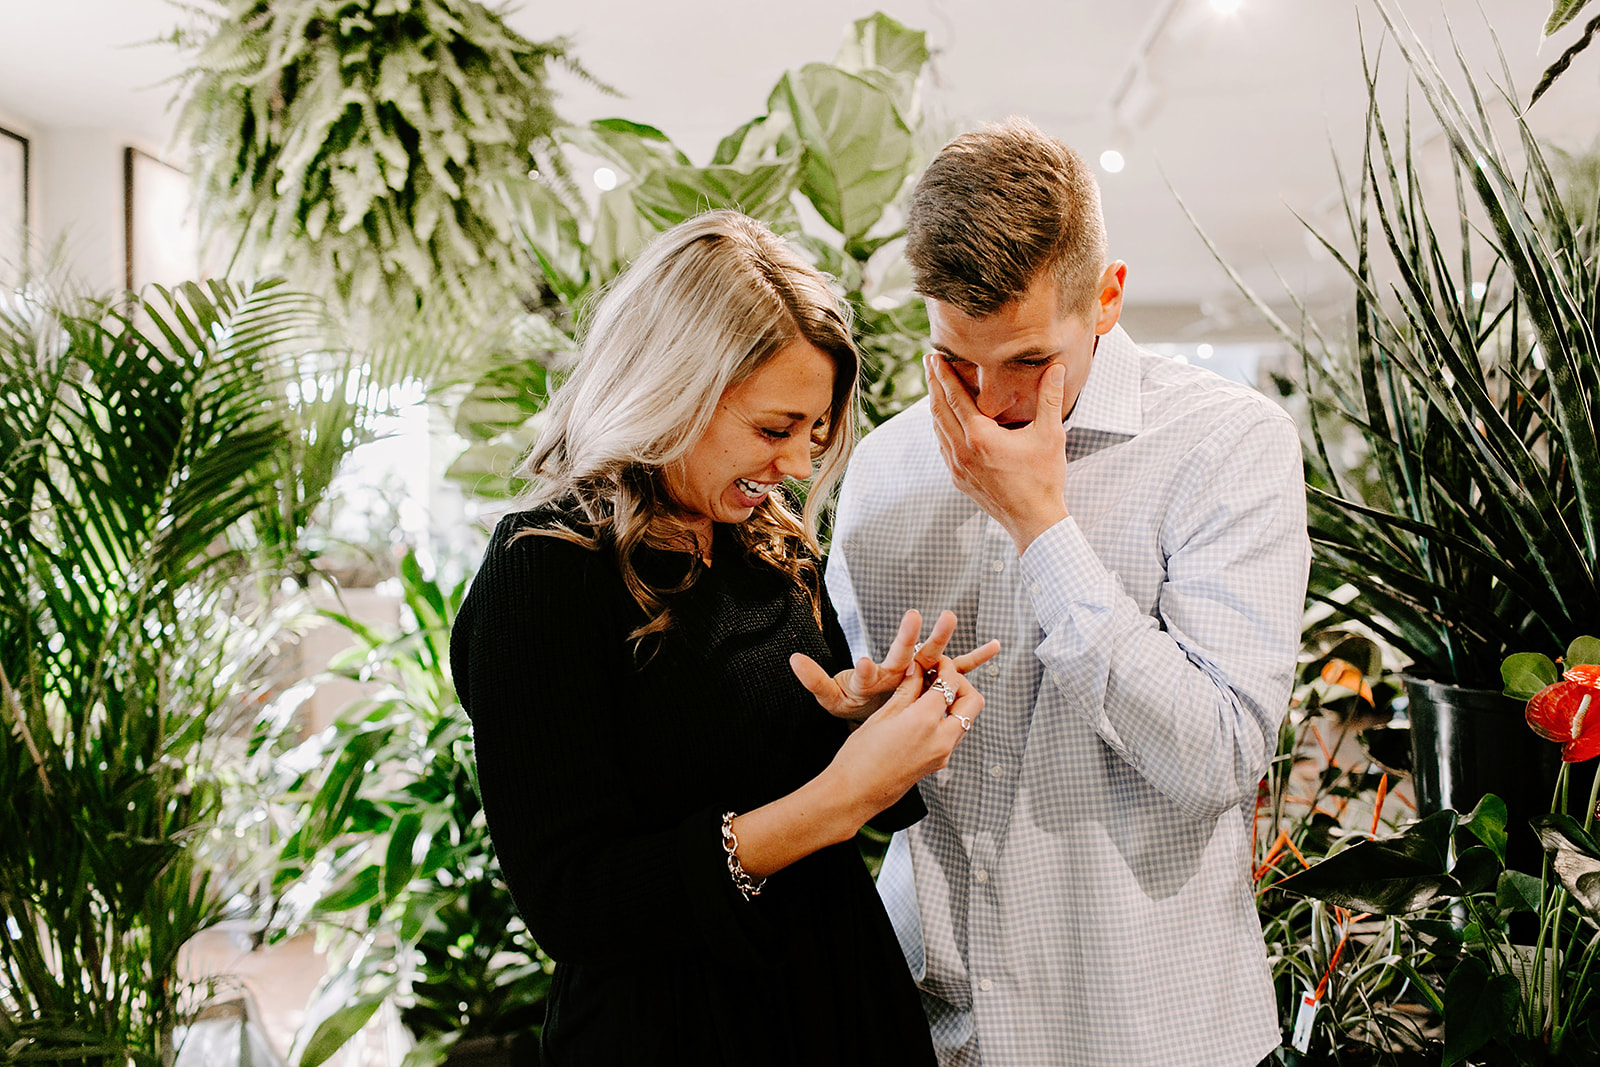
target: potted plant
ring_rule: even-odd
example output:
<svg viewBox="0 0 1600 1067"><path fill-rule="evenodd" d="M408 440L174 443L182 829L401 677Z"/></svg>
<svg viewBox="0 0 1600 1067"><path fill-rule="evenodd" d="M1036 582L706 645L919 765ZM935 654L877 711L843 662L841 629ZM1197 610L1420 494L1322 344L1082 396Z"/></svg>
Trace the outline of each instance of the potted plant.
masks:
<svg viewBox="0 0 1600 1067"><path fill-rule="evenodd" d="M505 25L501 15L472 0L215 0L196 12L210 17L209 31L173 34L191 56L177 128L189 145L195 195L205 229L229 245L228 271L286 274L296 285L337 300L379 333L394 316L406 325L427 305L469 320L495 318L521 303L528 264L518 258L510 191L535 169L560 182L567 174L552 137L559 122L548 80L552 63L594 83L561 39L531 43Z"/></svg>
<svg viewBox="0 0 1600 1067"><path fill-rule="evenodd" d="M552 967L518 917L496 861L477 795L470 725L456 700L448 663L448 637L466 582L446 588L424 574L414 554L406 554L398 568L404 608L401 631L393 634L338 613L327 613L354 636L356 645L332 665L341 677L380 686L378 694L347 707L332 726L285 754L284 764L304 769L286 781L280 800L290 811L273 878L266 938L274 942L312 927L332 946L329 976L295 1043L299 1067L314 1067L330 1058L389 1001L418 1043L406 1061L413 1067L450 1060L523 1063L533 1059Z"/></svg>
<svg viewBox="0 0 1600 1067"><path fill-rule="evenodd" d="M1371 100L1361 169L1347 192L1348 248L1316 235L1354 283L1353 342L1336 346L1309 316L1301 329L1282 321L1234 275L1235 281L1303 358L1305 378L1284 386L1304 399L1308 416L1307 484L1318 587L1343 585L1354 599L1322 595L1337 620L1355 620L1410 659L1408 690L1417 796L1425 810L1468 809L1490 788L1508 799L1517 826L1542 807L1559 762L1522 727L1515 704L1500 696L1497 666L1513 650L1555 645L1600 615L1600 257L1594 229L1595 205L1566 200L1523 113L1512 108L1523 164L1502 147L1478 82L1466 71L1467 98L1457 97L1415 33L1375 0L1411 78L1443 132L1456 195L1441 204L1432 193L1407 121L1399 131L1380 112L1375 69L1366 66ZM1537 862L1535 842L1519 833L1512 862Z"/></svg>
<svg viewBox="0 0 1600 1067"><path fill-rule="evenodd" d="M1399 772L1387 763L1395 755L1369 743L1371 724L1385 721L1400 686L1383 662L1381 649L1369 639L1341 628L1310 629L1301 645L1299 678L1274 758L1259 791L1253 823L1252 876L1285 1041L1272 1062L1293 1065L1323 1062L1328 1056L1343 1064L1427 1062L1405 1059L1403 1052L1420 1053L1427 1049L1426 1020L1404 994L1410 980L1402 961L1421 967L1430 954L1422 940L1393 917L1354 914L1319 900L1295 897L1271 890L1349 842L1396 828L1410 811L1403 794L1394 792ZM1378 1062L1362 1058L1378 1047L1393 1055ZM1306 998L1316 1002L1317 1010L1304 1020ZM1361 748L1348 743L1358 736Z"/></svg>
<svg viewBox="0 0 1600 1067"><path fill-rule="evenodd" d="M1409 986L1443 1022L1443 1038L1436 1052L1444 1067L1469 1061L1537 1065L1594 1063L1600 1056L1600 844L1595 840L1596 787L1589 787L1577 818L1567 813L1568 769L1600 757L1600 717L1588 718L1591 706L1600 712L1600 639L1584 636L1569 644L1561 672L1542 654L1516 653L1501 665L1508 692L1517 695L1529 733L1561 745L1562 769L1547 812L1530 820L1546 855L1540 877L1506 867L1508 827L1505 804L1491 793L1465 819L1448 809L1425 816L1394 836L1360 839L1274 885L1276 889L1351 912L1390 917L1427 950L1395 962L1411 980Z"/></svg>
<svg viewBox="0 0 1600 1067"><path fill-rule="evenodd" d="M279 596L279 561L294 557L293 513L281 496L295 430L285 388L294 375L291 354L323 325L319 304L278 284L238 287L212 281L116 302L43 297L38 290L0 293L0 655L0 912L0 1047L31 1060L96 1064L170 1064L208 988L179 974L178 953L192 936L233 914L234 896L250 886L249 811L255 801L245 742L258 715L271 712L271 667L295 598Z"/></svg>

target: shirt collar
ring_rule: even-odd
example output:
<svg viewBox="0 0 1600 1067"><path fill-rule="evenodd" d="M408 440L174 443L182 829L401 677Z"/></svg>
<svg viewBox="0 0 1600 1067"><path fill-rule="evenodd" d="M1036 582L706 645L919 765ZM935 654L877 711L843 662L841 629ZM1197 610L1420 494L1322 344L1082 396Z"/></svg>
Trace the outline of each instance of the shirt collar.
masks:
<svg viewBox="0 0 1600 1067"><path fill-rule="evenodd" d="M1136 346L1119 324L1098 339L1087 378L1065 426L1067 430L1091 430L1133 437L1142 429L1139 353Z"/></svg>

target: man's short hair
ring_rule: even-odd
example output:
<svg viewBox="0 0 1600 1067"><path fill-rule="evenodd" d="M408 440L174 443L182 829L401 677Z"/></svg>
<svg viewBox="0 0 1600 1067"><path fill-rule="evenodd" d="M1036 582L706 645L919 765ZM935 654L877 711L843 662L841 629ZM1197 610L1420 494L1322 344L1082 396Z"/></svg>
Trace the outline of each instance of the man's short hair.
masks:
<svg viewBox="0 0 1600 1067"><path fill-rule="evenodd" d="M1041 272L1055 278L1063 311L1087 314L1097 296L1106 256L1106 238L1097 182L1079 154L1024 119L1014 117L953 138L930 163L913 192L908 221L907 253L917 291L974 317L987 317L1022 296Z"/></svg>

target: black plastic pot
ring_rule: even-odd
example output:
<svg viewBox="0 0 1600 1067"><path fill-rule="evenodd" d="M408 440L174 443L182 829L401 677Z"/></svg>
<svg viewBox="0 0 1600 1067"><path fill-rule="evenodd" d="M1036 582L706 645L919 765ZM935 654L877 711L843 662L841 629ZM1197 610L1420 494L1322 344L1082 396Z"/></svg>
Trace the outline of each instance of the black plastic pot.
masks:
<svg viewBox="0 0 1600 1067"><path fill-rule="evenodd" d="M1524 721L1524 704L1491 690L1470 689L1407 677L1405 681L1411 730L1413 784L1420 815L1450 807L1465 816L1487 792L1505 799L1508 811L1508 867L1538 874L1544 852L1527 821L1549 811L1561 762L1559 745L1536 736ZM1595 770L1595 761L1573 765L1569 775L1568 812L1581 819Z"/></svg>

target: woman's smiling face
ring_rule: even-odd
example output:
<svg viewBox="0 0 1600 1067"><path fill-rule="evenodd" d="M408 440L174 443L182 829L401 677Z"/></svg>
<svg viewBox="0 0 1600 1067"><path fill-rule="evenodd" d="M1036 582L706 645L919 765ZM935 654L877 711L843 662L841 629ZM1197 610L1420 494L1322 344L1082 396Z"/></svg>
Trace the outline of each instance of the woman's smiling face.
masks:
<svg viewBox="0 0 1600 1067"><path fill-rule="evenodd" d="M831 409L836 371L833 361L817 347L798 338L777 352L751 376L724 391L706 431L682 461L665 469L665 479L681 518L696 534L703 552L709 552L713 523L743 523L784 478L810 479L814 437L825 425Z"/></svg>

